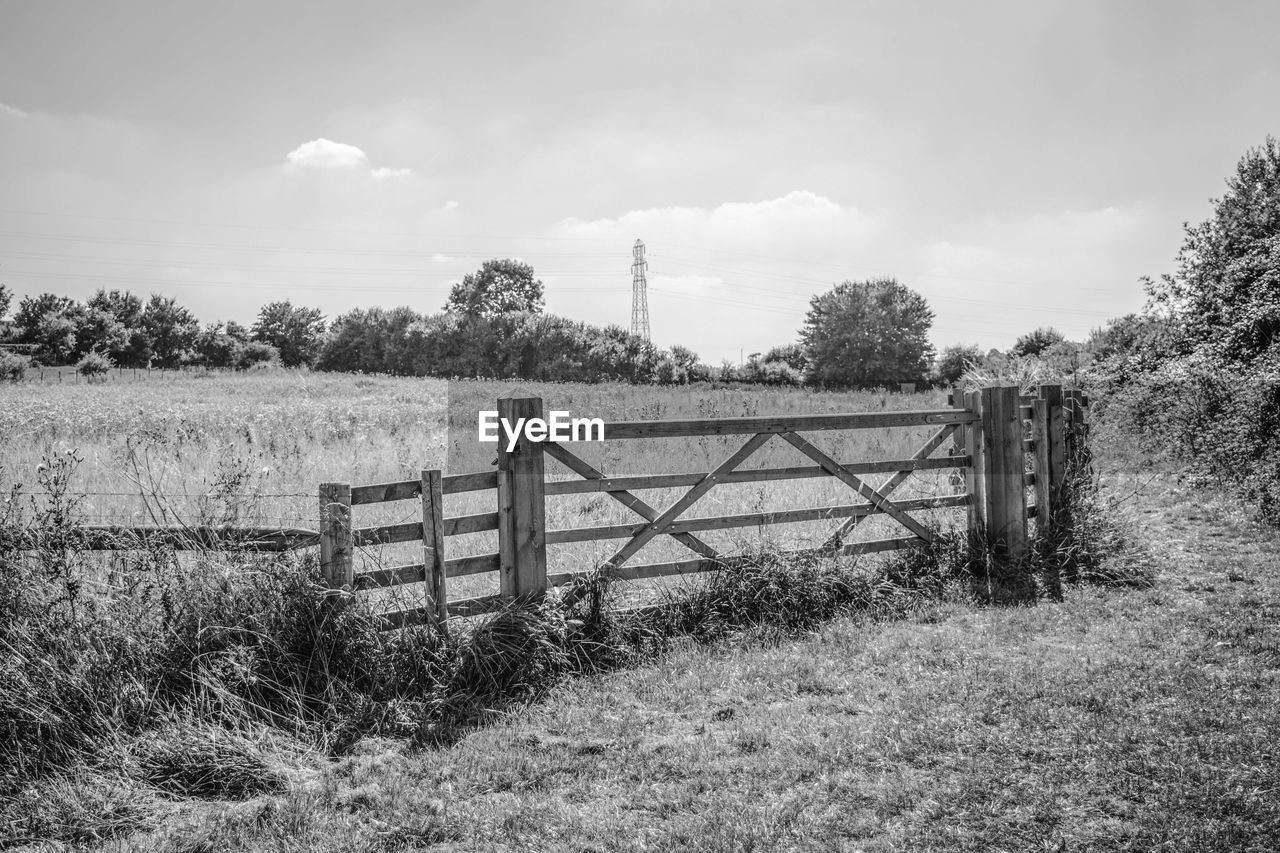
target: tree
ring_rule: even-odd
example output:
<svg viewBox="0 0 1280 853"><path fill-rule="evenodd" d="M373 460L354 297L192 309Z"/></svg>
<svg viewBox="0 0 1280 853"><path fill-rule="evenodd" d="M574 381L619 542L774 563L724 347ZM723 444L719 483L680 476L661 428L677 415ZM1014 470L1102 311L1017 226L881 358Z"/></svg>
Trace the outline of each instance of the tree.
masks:
<svg viewBox="0 0 1280 853"><path fill-rule="evenodd" d="M33 297L29 296L22 299L13 321L19 343L35 345L34 357L43 364L65 364L72 360L76 345L76 333L82 308L76 300L46 293Z"/></svg>
<svg viewBox="0 0 1280 853"><path fill-rule="evenodd" d="M937 358L936 371L939 381L946 385L952 385L959 381L962 375L972 367L982 362L983 355L978 345L953 344L944 348L942 352Z"/></svg>
<svg viewBox="0 0 1280 853"><path fill-rule="evenodd" d="M145 306L141 298L127 291L99 289L86 303L86 309L92 319L87 322L84 332L91 341L87 346L78 340L78 348L86 352L91 349L97 349L107 355L117 365L129 367L144 367L149 363L152 353L151 344L143 318Z"/></svg>
<svg viewBox="0 0 1280 853"><path fill-rule="evenodd" d="M1018 338L1010 352L1012 356L1023 357L1038 356L1055 345L1065 341L1065 337L1062 333L1051 327L1041 327Z"/></svg>
<svg viewBox="0 0 1280 853"><path fill-rule="evenodd" d="M822 387L863 386L923 380L933 359L933 349L927 338L934 314L922 296L890 277L861 282L845 281L827 292L812 298L801 336L809 362L807 376L810 382Z"/></svg>
<svg viewBox="0 0 1280 853"><path fill-rule="evenodd" d="M406 345L410 328L424 319L417 312L405 305L394 309L373 308L367 309L358 308L337 317L332 324L316 363L319 370L403 375L413 372L413 354Z"/></svg>
<svg viewBox="0 0 1280 853"><path fill-rule="evenodd" d="M799 373L803 373L808 368L808 360L803 344L796 343L773 347L760 359L763 364L779 363L790 367Z"/></svg>
<svg viewBox="0 0 1280 853"><path fill-rule="evenodd" d="M1268 135L1263 146L1248 151L1237 165L1235 174L1227 179L1227 193L1213 201L1214 213L1198 226L1185 226L1184 243L1176 259L1177 271L1158 280L1144 279L1153 311L1171 316L1185 340L1184 350L1202 352L1229 364L1248 365L1280 341L1280 142Z"/></svg>
<svg viewBox="0 0 1280 853"><path fill-rule="evenodd" d="M130 332L111 313L90 307L87 307L75 317L77 324L75 345L72 358L80 358L91 353L98 353L115 364L114 356L126 348L130 339Z"/></svg>
<svg viewBox="0 0 1280 853"><path fill-rule="evenodd" d="M156 366L170 368L181 366L192 358L194 344L199 331L199 323L193 314L186 308L177 304L174 298L153 294L145 305L141 317L141 323L151 351L151 360Z"/></svg>
<svg viewBox="0 0 1280 853"><path fill-rule="evenodd" d="M12 294L4 284L0 283L0 322L7 316L12 300Z"/></svg>
<svg viewBox="0 0 1280 853"><path fill-rule="evenodd" d="M464 277L463 281L454 285L444 309L448 312L487 317L513 312L541 313L544 303L544 287L542 282L535 278L532 266L516 259L493 259L484 262L480 270Z"/></svg>
<svg viewBox="0 0 1280 853"><path fill-rule="evenodd" d="M326 320L319 309L293 306L290 301L278 301L263 306L251 330L252 340L272 345L279 351L281 362L285 367L309 366L314 363L320 352L326 329Z"/></svg>

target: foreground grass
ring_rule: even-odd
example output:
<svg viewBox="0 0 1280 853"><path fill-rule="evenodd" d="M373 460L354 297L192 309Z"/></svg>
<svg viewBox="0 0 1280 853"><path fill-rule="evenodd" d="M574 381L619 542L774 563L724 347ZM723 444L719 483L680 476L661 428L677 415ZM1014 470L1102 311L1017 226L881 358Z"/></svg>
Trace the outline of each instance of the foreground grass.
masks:
<svg viewBox="0 0 1280 853"><path fill-rule="evenodd" d="M240 802L156 803L155 830L105 841L107 850L871 850L1274 850L1280 842L1280 710L1275 703L1280 672L1280 575L1274 537L1201 496L1167 484L1142 498L1147 534L1160 549L1164 569L1154 589L1076 588L1060 602L1013 608L977 608L957 597L922 606L900 621L845 618L798 637L753 630L725 644L680 646L646 666L564 684L545 700L444 748L411 751L400 741L367 740L333 764L295 760L286 790Z"/></svg>

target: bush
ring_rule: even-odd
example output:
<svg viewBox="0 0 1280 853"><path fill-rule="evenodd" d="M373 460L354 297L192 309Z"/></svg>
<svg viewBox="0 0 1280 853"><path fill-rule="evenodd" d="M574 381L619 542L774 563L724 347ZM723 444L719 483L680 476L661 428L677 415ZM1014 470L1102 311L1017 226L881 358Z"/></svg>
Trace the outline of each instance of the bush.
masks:
<svg viewBox="0 0 1280 853"><path fill-rule="evenodd" d="M1268 362L1246 370L1226 368L1208 359L1191 357L1167 363L1162 369L1134 377L1126 377L1122 395L1106 400L1105 415L1137 435L1142 449L1156 457L1180 461L1194 477L1223 486L1251 503L1259 518L1271 524L1280 524L1280 415L1280 372Z"/></svg>
<svg viewBox="0 0 1280 853"><path fill-rule="evenodd" d="M90 381L105 378L114 365L109 358L96 351L91 351L81 358L77 365L77 373Z"/></svg>
<svg viewBox="0 0 1280 853"><path fill-rule="evenodd" d="M0 381L8 381L13 382L22 381L25 377L26 370L30 365L30 360L25 356L5 350L0 350Z"/></svg>

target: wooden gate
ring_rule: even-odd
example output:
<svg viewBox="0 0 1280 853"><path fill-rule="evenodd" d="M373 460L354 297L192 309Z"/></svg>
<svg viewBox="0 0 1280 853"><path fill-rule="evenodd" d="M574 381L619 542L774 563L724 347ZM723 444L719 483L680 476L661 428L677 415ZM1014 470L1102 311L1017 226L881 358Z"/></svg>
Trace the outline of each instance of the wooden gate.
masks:
<svg viewBox="0 0 1280 853"><path fill-rule="evenodd" d="M1036 397L1022 397L1017 387L989 388L952 397L950 408L914 411L685 420L622 421L605 424L606 441L740 435L748 438L710 471L610 477L558 442L519 439L511 450L500 444L496 472L444 476L437 470L424 471L418 480L358 487L329 483L321 486L321 563L329 584L353 590L426 582L430 604L387 614L388 627L493 611L514 598L533 597L593 572L548 572L547 545L613 539L624 541L598 569L609 578L633 580L714 570L732 560L697 535L706 531L832 519L840 522L820 546L789 553L845 556L929 545L938 534L909 513L930 508L968 507L968 529L984 538L999 558L1016 562L1027 556L1029 516L1041 527L1062 521L1062 487L1068 455L1084 428L1084 396L1057 386L1041 386ZM719 484L831 477L847 486L861 502L690 519L685 514ZM906 459L840 462L813 444L804 432L931 426L937 429ZM639 516L635 523L546 530L546 496L604 492ZM422 540L423 562L366 572L353 572L351 550L361 545ZM422 502L422 522L352 529L351 506L409 498ZM894 493L915 471L947 469L963 473L964 493L895 501ZM500 592L496 595L448 601L446 579L497 570ZM446 518L443 508L446 494L490 489L496 493L495 511ZM740 466L770 442L781 441L799 451L812 465L745 469ZM498 553L446 559L448 537L496 529ZM631 559L657 537L670 537L692 553L688 558L636 565ZM850 533L873 514L888 517L900 527L900 536L850 543ZM498 414L509 421L544 416L543 400L535 397L509 397L498 401ZM641 490L687 488L679 498L660 510L635 494ZM545 470L547 456L580 479L547 481ZM867 482L866 474L889 474L878 486ZM1028 508L1028 489L1034 489L1035 503Z"/></svg>

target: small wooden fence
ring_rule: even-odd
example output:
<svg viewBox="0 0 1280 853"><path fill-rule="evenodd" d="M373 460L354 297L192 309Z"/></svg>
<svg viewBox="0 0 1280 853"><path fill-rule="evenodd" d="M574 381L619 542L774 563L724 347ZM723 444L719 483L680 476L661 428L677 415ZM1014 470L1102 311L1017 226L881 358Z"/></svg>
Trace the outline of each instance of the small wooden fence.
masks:
<svg viewBox="0 0 1280 853"><path fill-rule="evenodd" d="M790 553L845 556L927 546L939 535L910 514L920 510L966 506L968 530L983 537L998 559L1019 561L1029 552L1028 518L1043 526L1067 523L1061 510L1068 461L1085 434L1087 398L1078 391L1043 384L1034 396L1022 396L1018 387L989 388L950 396L949 408L917 411L615 422L604 425L606 441L740 435L748 437L737 450L707 472L609 477L557 442L520 439L511 450L499 442L495 471L444 476L440 470L423 470L419 479L372 485L325 483L319 487L320 530L90 528L90 547L120 548L122 533L132 542L161 541L176 548L238 547L246 550L279 551L319 545L322 574L330 588L356 591L425 583L428 604L385 614L388 628L493 612L512 599L538 596L550 587L571 583L593 572L548 572L547 545L600 540L626 540L598 569L611 579L634 580L710 571L732 561L697 535L706 531L833 519L842 520L821 546ZM718 484L834 477L863 499L855 503L708 517L681 517ZM909 458L859 462L838 462L801 433L922 426L937 428ZM635 523L547 530L545 497L602 492L639 516ZM891 496L915 471L944 470L963 473L964 493L900 500ZM421 541L421 562L356 572L354 553L359 547ZM353 509L364 505L411 500L421 503L421 521L366 527L353 527ZM742 463L773 439L787 443L814 464L805 466L741 469ZM498 571L499 594L449 601L448 579ZM498 552L448 558L449 537L496 530ZM641 564L630 561L646 544L667 535L692 552L688 559ZM446 496L478 491L495 492L494 511L447 517ZM499 399L498 416L509 421L544 416L543 400L534 396ZM901 535L867 541L848 541L857 526L873 514L888 517L902 527ZM685 487L687 491L663 510L643 501L637 491ZM545 468L548 457L582 479L547 480ZM890 473L885 482L873 487L865 475Z"/></svg>

